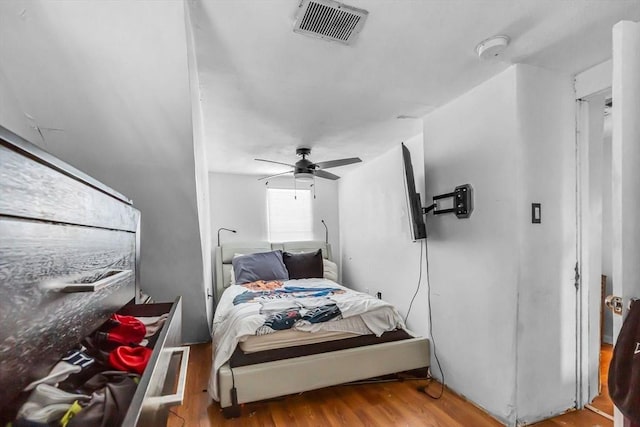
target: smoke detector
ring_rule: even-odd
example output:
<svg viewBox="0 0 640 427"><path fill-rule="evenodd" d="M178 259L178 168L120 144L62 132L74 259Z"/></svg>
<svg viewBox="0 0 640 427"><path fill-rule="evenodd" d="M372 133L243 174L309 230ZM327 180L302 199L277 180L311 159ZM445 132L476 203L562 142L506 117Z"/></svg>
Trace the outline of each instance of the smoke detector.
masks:
<svg viewBox="0 0 640 427"><path fill-rule="evenodd" d="M332 0L302 0L300 4L293 30L294 32L349 45L353 43L357 35L361 30L368 15L368 11L349 6Z"/></svg>
<svg viewBox="0 0 640 427"><path fill-rule="evenodd" d="M504 51L508 45L510 41L509 37L505 35L499 35L487 39L479 43L476 47L476 50L478 57L485 60L490 59L496 59L501 56Z"/></svg>

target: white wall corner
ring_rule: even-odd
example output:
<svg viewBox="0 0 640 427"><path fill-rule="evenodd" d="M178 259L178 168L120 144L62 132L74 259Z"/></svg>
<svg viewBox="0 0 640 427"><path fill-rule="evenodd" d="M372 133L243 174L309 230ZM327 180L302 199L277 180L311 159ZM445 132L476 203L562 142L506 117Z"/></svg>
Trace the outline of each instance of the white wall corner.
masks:
<svg viewBox="0 0 640 427"><path fill-rule="evenodd" d="M214 292L213 288L212 253L210 214L210 204L209 179L207 161L207 150L204 132L204 123L200 92L200 83L195 41L191 16L191 1L184 1L186 37L186 51L189 75L192 126L195 173L196 198L203 270L203 281L202 286L204 306L202 309L206 314L208 328L211 334L213 316Z"/></svg>

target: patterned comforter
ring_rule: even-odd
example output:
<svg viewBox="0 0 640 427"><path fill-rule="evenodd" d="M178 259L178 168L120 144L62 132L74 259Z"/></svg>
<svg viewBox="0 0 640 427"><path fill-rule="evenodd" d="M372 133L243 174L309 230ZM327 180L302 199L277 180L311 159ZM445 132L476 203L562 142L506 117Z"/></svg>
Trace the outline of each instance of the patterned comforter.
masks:
<svg viewBox="0 0 640 427"><path fill-rule="evenodd" d="M286 329L295 329L307 331L316 331L330 329L328 324L333 321L359 315L371 332L379 336L384 332L405 327L402 319L393 306L369 295L351 290L327 279L302 279L298 280L264 282L260 281L242 285L234 285L226 289L218 304L213 323L213 343L215 350L213 358L213 368L209 383L209 391L213 399L219 400L217 386L217 373L220 367L229 360L241 338L250 335L263 335Z"/></svg>

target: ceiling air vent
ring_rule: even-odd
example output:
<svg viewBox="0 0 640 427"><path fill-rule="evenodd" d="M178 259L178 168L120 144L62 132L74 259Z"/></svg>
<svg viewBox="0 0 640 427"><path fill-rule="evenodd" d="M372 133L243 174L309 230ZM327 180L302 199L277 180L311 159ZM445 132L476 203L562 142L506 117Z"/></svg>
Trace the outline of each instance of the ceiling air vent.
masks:
<svg viewBox="0 0 640 427"><path fill-rule="evenodd" d="M368 14L366 10L360 9L345 5L341 3L330 0L303 0L299 9L294 28L294 32L300 33L349 45L353 43L358 34L361 30Z"/></svg>

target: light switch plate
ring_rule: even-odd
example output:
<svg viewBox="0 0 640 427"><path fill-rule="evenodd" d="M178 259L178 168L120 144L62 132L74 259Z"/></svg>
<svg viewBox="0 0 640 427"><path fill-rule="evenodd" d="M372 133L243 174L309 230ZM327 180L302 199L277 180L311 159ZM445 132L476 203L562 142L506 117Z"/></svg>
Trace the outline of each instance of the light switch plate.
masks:
<svg viewBox="0 0 640 427"><path fill-rule="evenodd" d="M532 208L531 213L532 219L532 223L536 224L540 224L541 222L541 204L539 203L532 203Z"/></svg>

